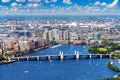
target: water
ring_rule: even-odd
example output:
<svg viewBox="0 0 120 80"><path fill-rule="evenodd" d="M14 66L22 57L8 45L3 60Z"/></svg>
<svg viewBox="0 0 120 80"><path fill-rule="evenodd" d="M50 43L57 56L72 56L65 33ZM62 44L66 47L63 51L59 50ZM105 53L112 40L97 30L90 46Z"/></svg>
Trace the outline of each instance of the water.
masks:
<svg viewBox="0 0 120 80"><path fill-rule="evenodd" d="M49 60L32 61L24 61L18 62L20 61L11 64L1 65L0 66L0 73L1 77L0 80L95 80L99 78L104 78L113 77L115 75L120 74L117 72L115 72L106 67L106 63L111 59L105 58L103 59L83 59L77 60L73 59L61 61L59 60L53 60L47 61ZM78 51L83 54L89 53L87 49L87 46L83 47L84 46L70 45L63 45L58 47L50 49L52 48L50 48L43 50L35 52L32 54L27 54L30 55L35 55L52 54L56 54L60 52L58 51L63 51L65 53L74 53L75 50Z"/></svg>

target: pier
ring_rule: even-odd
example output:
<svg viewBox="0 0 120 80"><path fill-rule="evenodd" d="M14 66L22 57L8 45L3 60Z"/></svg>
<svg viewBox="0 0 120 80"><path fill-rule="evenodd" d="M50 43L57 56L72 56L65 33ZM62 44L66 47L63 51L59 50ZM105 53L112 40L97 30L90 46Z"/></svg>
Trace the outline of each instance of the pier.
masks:
<svg viewBox="0 0 120 80"><path fill-rule="evenodd" d="M27 61L34 60L38 61L43 59L48 60L57 59L61 60L68 59L68 57L71 59L75 58L73 59L79 59L83 58L86 59L99 58L111 58L111 55L113 54L80 54L77 52L76 52L73 54L63 54L63 52L58 53L60 54L49 55L45 55L35 56L27 56L15 57L11 58L11 60L22 61Z"/></svg>

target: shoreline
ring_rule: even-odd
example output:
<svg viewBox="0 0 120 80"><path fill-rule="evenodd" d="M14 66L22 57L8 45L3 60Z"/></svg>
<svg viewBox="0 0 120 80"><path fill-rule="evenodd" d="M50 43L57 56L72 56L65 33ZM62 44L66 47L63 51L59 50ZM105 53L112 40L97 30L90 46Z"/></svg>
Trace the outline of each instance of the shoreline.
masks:
<svg viewBox="0 0 120 80"><path fill-rule="evenodd" d="M112 64L114 63L112 61L108 61L107 64L108 68L114 71L119 72L120 72L120 68Z"/></svg>
<svg viewBox="0 0 120 80"><path fill-rule="evenodd" d="M7 64L12 63L17 61L15 60L6 61L8 60L2 60L1 62L0 60L0 65L5 64Z"/></svg>
<svg viewBox="0 0 120 80"><path fill-rule="evenodd" d="M43 47L34 49L30 51L30 50L18 55L18 56L22 56L28 54L32 53L30 52L34 52L44 49L46 49L52 46L50 45ZM8 61L6 60L2 60L1 62L0 60L0 65L5 64L7 64L15 62L17 60L12 60ZM14 56L15 56L15 55L14 54Z"/></svg>

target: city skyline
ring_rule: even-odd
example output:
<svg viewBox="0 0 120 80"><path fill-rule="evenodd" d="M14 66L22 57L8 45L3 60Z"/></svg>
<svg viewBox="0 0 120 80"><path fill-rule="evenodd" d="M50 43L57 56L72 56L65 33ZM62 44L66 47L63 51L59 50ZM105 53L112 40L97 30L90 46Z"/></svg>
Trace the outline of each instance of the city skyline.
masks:
<svg viewBox="0 0 120 80"><path fill-rule="evenodd" d="M76 0L1 0L0 3L0 13L1 13L0 15L119 15L120 9L120 1L118 0L108 0L110 1L106 0L78 0L80 1Z"/></svg>

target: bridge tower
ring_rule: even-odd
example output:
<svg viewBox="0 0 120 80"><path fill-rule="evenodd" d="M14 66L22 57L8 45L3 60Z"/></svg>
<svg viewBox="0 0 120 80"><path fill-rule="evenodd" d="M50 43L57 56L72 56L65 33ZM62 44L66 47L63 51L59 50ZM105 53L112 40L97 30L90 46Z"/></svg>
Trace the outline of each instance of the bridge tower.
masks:
<svg viewBox="0 0 120 80"><path fill-rule="evenodd" d="M75 54L75 58L78 59L79 59L79 52L76 52Z"/></svg>
<svg viewBox="0 0 120 80"><path fill-rule="evenodd" d="M37 60L41 59L38 57L40 56L35 57L37 58Z"/></svg>
<svg viewBox="0 0 120 80"><path fill-rule="evenodd" d="M89 56L90 60L92 57L91 53Z"/></svg>
<svg viewBox="0 0 120 80"><path fill-rule="evenodd" d="M100 54L100 58L102 58L102 54Z"/></svg>
<svg viewBox="0 0 120 80"><path fill-rule="evenodd" d="M17 57L18 62L19 61L19 57Z"/></svg>
<svg viewBox="0 0 120 80"><path fill-rule="evenodd" d="M109 56L111 59L112 55L112 54L110 54Z"/></svg>
<svg viewBox="0 0 120 80"><path fill-rule="evenodd" d="M64 59L64 55L63 52L61 52L59 54L60 56L60 60L63 60Z"/></svg>
<svg viewBox="0 0 120 80"><path fill-rule="evenodd" d="M29 61L29 57L26 57L27 61Z"/></svg>
<svg viewBox="0 0 120 80"><path fill-rule="evenodd" d="M51 58L51 56L49 55L47 57L49 61Z"/></svg>

